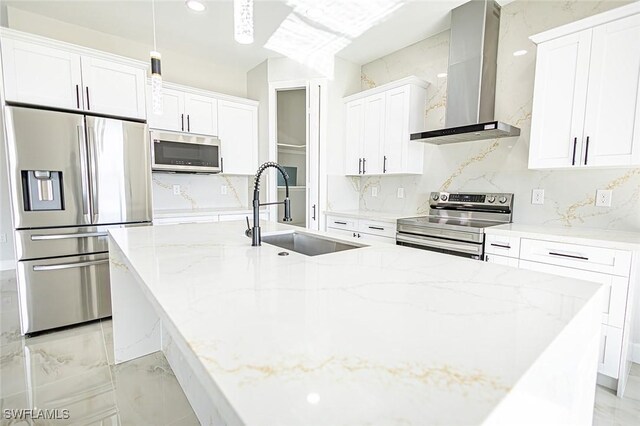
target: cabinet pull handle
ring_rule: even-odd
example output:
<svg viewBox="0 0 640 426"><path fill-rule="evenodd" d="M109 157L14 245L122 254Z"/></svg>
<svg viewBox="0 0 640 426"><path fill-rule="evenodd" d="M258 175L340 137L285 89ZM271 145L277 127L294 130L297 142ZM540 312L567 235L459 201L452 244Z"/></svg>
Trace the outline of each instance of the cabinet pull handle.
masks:
<svg viewBox="0 0 640 426"><path fill-rule="evenodd" d="M77 108L80 109L80 105L79 92L79 85L76 84L75 88L76 90L76 96L77 104Z"/></svg>
<svg viewBox="0 0 640 426"><path fill-rule="evenodd" d="M87 85L86 89L87 99L87 110L90 110L90 99L89 92L89 88Z"/></svg>
<svg viewBox="0 0 640 426"><path fill-rule="evenodd" d="M577 255L572 255L554 252L550 252L552 251L548 252L549 255L564 257L575 259L584 260L590 260L588 259L590 258Z"/></svg>
<svg viewBox="0 0 640 426"><path fill-rule="evenodd" d="M490 243L491 246L502 248L509 249L511 248L510 245L499 244L495 243Z"/></svg>
<svg viewBox="0 0 640 426"><path fill-rule="evenodd" d="M354 231L353 236L354 237L356 237L356 233Z"/></svg>
<svg viewBox="0 0 640 426"><path fill-rule="evenodd" d="M357 237L360 238L361 238L361 236L358 232Z"/></svg>
<svg viewBox="0 0 640 426"><path fill-rule="evenodd" d="M313 211L312 220L316 221L316 207L315 203L312 207Z"/></svg>
<svg viewBox="0 0 640 426"><path fill-rule="evenodd" d="M385 156L383 156L383 173L386 173L386 167L387 157Z"/></svg>
<svg viewBox="0 0 640 426"><path fill-rule="evenodd" d="M362 174L362 158L359 158L359 174Z"/></svg>
<svg viewBox="0 0 640 426"><path fill-rule="evenodd" d="M577 137L574 138L573 149L572 162L572 166L575 165L575 159L577 143Z"/></svg>
<svg viewBox="0 0 640 426"><path fill-rule="evenodd" d="M363 158L362 167L362 174L366 174L366 158Z"/></svg>
<svg viewBox="0 0 640 426"><path fill-rule="evenodd" d="M181 131L184 131L184 114L181 114Z"/></svg>
<svg viewBox="0 0 640 426"><path fill-rule="evenodd" d="M345 222L338 221L334 221L335 224L346 225L348 224Z"/></svg>
<svg viewBox="0 0 640 426"><path fill-rule="evenodd" d="M587 165L588 158L589 142L589 137L588 135L586 139L585 156L584 165Z"/></svg>
<svg viewBox="0 0 640 426"><path fill-rule="evenodd" d="M187 114L187 131L190 132L190 116L191 115Z"/></svg>
<svg viewBox="0 0 640 426"><path fill-rule="evenodd" d="M221 169L220 173L224 173L224 160L222 156L220 159L220 163Z"/></svg>
<svg viewBox="0 0 640 426"><path fill-rule="evenodd" d="M606 351L607 341L607 337L605 334L604 339L602 355L602 359L601 364L603 364L605 363Z"/></svg>
<svg viewBox="0 0 640 426"><path fill-rule="evenodd" d="M380 231L384 231L384 228L382 227L373 226L369 226L369 229L380 230Z"/></svg>

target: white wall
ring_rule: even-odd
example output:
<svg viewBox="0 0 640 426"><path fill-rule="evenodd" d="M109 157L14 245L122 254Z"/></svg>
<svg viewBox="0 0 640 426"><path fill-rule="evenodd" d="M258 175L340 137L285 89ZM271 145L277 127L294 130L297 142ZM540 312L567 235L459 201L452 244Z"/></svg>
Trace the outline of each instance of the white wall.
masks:
<svg viewBox="0 0 640 426"><path fill-rule="evenodd" d="M84 27L63 22L9 6L7 10L7 20L10 28L35 34L119 55L149 62L150 45L133 41ZM246 96L246 73L243 69L227 65L223 60L216 62L209 56L204 54L200 57L185 55L180 52L160 49L162 56L162 68L163 78L167 81L238 96Z"/></svg>

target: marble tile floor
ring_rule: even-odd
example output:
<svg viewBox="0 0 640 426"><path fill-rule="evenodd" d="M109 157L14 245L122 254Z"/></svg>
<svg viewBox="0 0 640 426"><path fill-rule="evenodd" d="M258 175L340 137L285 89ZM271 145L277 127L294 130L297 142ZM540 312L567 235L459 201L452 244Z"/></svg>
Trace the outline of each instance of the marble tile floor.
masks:
<svg viewBox="0 0 640 426"><path fill-rule="evenodd" d="M0 425L26 425L31 423L6 420L2 414L5 409L34 407L69 410L70 419L49 423L38 421L32 424L129 425L199 425L198 421L163 354L157 353L115 366L113 360L111 320L100 321L37 336L25 340L19 333L17 295L14 272L0 271ZM594 426L634 426L640 424L640 365L634 364L624 398L618 398L608 389L598 386L594 411Z"/></svg>

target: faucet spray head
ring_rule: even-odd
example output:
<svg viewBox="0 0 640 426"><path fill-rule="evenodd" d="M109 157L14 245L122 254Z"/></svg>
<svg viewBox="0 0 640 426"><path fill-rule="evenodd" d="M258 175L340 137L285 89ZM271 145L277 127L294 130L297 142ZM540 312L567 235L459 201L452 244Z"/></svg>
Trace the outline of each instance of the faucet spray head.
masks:
<svg viewBox="0 0 640 426"><path fill-rule="evenodd" d="M293 220L291 216L290 200L287 196L284 200L284 215L283 222L290 222Z"/></svg>

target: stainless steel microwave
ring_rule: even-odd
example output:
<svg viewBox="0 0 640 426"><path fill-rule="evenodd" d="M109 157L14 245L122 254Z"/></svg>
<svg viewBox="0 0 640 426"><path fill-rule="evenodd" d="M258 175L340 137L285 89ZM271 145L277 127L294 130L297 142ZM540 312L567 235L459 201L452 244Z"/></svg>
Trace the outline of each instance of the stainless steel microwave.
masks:
<svg viewBox="0 0 640 426"><path fill-rule="evenodd" d="M204 173L208 174L221 173L220 140L215 137L175 132L152 130L150 131L152 166L152 170L157 171L184 173Z"/></svg>

